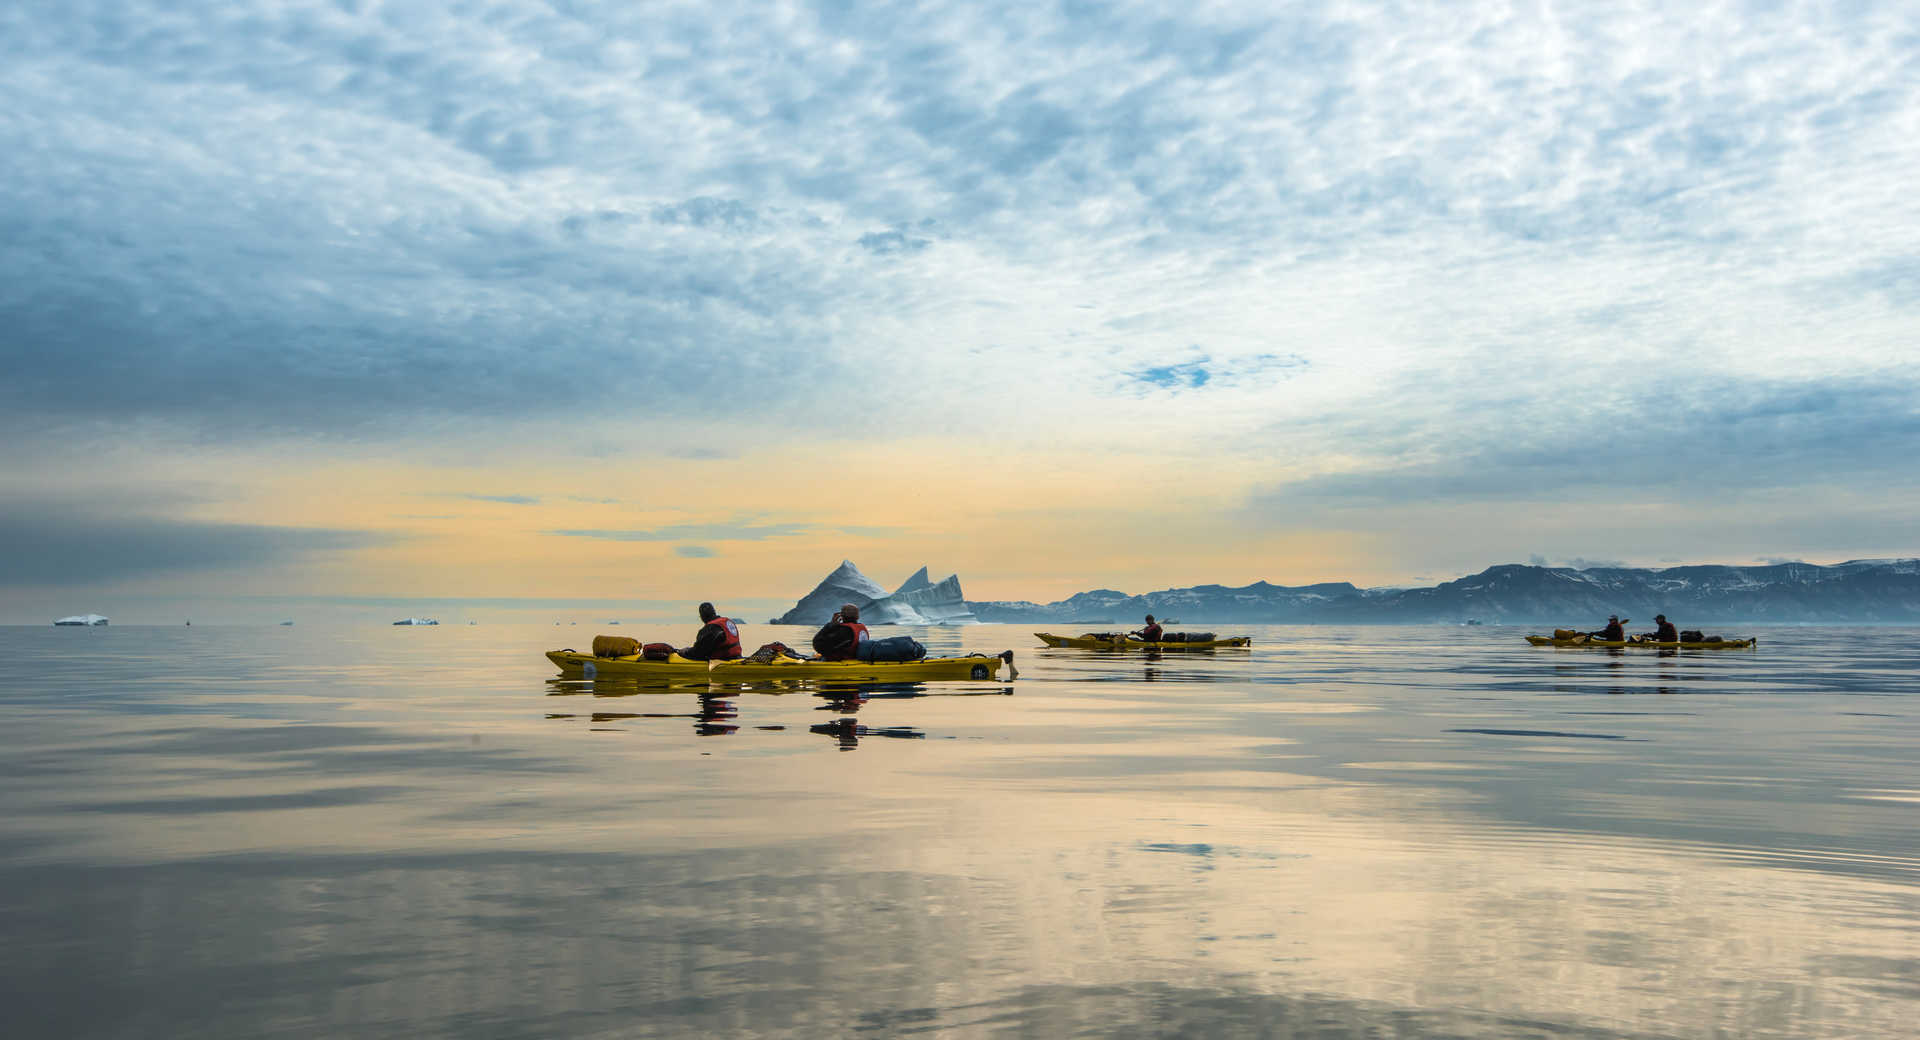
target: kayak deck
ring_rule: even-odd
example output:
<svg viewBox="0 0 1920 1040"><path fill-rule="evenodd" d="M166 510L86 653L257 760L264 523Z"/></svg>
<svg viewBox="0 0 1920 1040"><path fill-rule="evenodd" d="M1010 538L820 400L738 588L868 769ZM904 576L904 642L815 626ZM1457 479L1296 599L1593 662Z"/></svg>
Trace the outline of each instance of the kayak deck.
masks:
<svg viewBox="0 0 1920 1040"><path fill-rule="evenodd" d="M1037 631L1035 635L1048 647L1090 649L1154 649L1169 650L1210 649L1226 647L1250 647L1251 636L1241 636L1203 641L1183 641L1177 642L1145 641L1126 636L1116 638L1105 638L1095 635L1063 636Z"/></svg>
<svg viewBox="0 0 1920 1040"><path fill-rule="evenodd" d="M1757 638L1695 642L1663 641L1629 641L1560 639L1544 636L1529 635L1525 637L1531 645L1570 648L1643 648L1666 649L1728 649L1751 648L1757 646Z"/></svg>
<svg viewBox="0 0 1920 1040"><path fill-rule="evenodd" d="M901 662L820 661L779 658L767 663L744 660L711 662L692 660L674 654L665 660L649 660L639 656L605 657L568 649L547 651L546 657L568 676L676 679L707 679L718 682L771 680L790 681L814 679L868 682L906 682L938 680L994 679L1003 663L1012 671L1011 651L1003 656L974 655Z"/></svg>

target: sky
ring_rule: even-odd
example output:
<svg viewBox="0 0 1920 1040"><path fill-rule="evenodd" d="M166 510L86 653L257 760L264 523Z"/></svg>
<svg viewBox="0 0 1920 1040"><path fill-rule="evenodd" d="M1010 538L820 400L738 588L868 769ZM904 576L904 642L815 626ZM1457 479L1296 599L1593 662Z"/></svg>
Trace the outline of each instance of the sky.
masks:
<svg viewBox="0 0 1920 1040"><path fill-rule="evenodd" d="M1920 8L1910 3L750 3L13 0L0 19L0 624L97 611L120 623L338 618L686 618L700 599L753 619L788 607L845 557L889 587L925 563L979 599L1054 599L1096 587L1138 592L1210 582L1433 584L1500 563L1668 565L1920 555Z"/></svg>

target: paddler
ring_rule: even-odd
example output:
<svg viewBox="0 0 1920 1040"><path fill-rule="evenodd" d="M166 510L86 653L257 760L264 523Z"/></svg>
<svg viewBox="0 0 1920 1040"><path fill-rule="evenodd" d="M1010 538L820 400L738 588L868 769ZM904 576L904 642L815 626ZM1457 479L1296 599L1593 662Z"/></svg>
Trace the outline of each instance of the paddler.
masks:
<svg viewBox="0 0 1920 1040"><path fill-rule="evenodd" d="M827 661L840 661L851 660L857 657L860 645L869 639L866 627L859 623L860 612L857 605L849 603L842 606L813 638L812 645L820 659Z"/></svg>
<svg viewBox="0 0 1920 1040"><path fill-rule="evenodd" d="M1651 633L1647 633L1642 636L1642 640L1657 642L1678 642L1679 638L1677 628L1673 623L1669 622L1664 614L1656 614L1654 619L1656 623L1656 630Z"/></svg>
<svg viewBox="0 0 1920 1040"><path fill-rule="evenodd" d="M710 602L702 602L697 609L703 623L692 647L677 651L681 656L690 660L702 661L715 660L736 660L742 657L740 637L736 623L728 617L720 616Z"/></svg>
<svg viewBox="0 0 1920 1040"><path fill-rule="evenodd" d="M1603 641L1624 642L1626 638L1624 631L1624 623L1632 619L1623 619L1616 615L1610 615L1606 626L1600 630L1589 634L1591 639Z"/></svg>
<svg viewBox="0 0 1920 1040"><path fill-rule="evenodd" d="M1163 629L1156 621L1154 615L1148 613L1145 617L1145 625L1142 629L1128 633L1145 642L1158 642L1162 640Z"/></svg>

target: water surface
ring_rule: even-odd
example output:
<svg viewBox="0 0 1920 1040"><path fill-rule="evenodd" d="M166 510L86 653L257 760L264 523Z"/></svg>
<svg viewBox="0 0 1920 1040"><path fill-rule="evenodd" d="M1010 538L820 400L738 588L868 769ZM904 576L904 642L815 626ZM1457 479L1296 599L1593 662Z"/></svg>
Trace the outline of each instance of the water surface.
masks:
<svg viewBox="0 0 1920 1040"><path fill-rule="evenodd" d="M1509 627L1252 627L1253 649L1164 655L1038 649L1028 630L1001 626L915 632L938 650L1018 651L1018 681L851 688L663 688L558 679L540 651L590 642L593 628L524 626L1 629L0 979L12 1037L928 1035L1907 1037L1920 1017L1920 630L1762 629L1756 652L1665 652L1532 649ZM746 640L804 643L802 631L749 625ZM630 633L684 642L690 630Z"/></svg>

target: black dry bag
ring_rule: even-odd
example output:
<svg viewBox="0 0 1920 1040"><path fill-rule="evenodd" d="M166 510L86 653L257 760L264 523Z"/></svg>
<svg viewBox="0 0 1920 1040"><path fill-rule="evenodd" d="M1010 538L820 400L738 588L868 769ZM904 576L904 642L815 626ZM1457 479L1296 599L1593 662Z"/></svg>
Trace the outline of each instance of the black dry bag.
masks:
<svg viewBox="0 0 1920 1040"><path fill-rule="evenodd" d="M922 660L926 655L925 647L912 637L903 635L879 639L870 638L860 645L857 655L862 662L905 662Z"/></svg>

